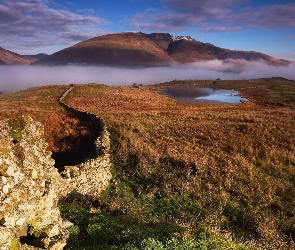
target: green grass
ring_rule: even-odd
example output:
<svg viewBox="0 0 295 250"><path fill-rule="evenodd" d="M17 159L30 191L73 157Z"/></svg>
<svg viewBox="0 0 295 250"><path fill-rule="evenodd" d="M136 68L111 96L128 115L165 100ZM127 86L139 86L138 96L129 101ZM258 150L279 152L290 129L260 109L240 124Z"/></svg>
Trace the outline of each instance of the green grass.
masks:
<svg viewBox="0 0 295 250"><path fill-rule="evenodd" d="M154 219L153 221L144 220L139 216L131 216L119 214L111 214L103 212L91 211L73 204L64 205L61 206L62 216L74 222L74 226L69 228L70 236L66 249L144 249L164 249L175 250L182 249L186 250L201 249L231 249L235 250L250 249L259 249L253 245L251 248L241 243L235 242L230 235L221 234L207 229L199 230L193 235L184 235L184 229L177 224L169 223L164 220Z"/></svg>

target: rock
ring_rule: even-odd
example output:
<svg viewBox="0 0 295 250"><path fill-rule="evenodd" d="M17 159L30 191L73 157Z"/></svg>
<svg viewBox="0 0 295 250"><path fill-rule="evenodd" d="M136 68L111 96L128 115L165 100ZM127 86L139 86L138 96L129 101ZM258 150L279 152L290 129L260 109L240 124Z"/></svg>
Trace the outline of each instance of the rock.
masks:
<svg viewBox="0 0 295 250"><path fill-rule="evenodd" d="M51 152L47 150L47 144L44 139L44 132L43 127L40 122L35 122L29 117L23 117L0 122L0 249L36 249L40 248L55 249L61 249L65 246L68 236L62 219L57 205L60 198L69 192L67 181L63 179L54 167L54 161L51 157Z"/></svg>
<svg viewBox="0 0 295 250"><path fill-rule="evenodd" d="M77 202L81 205L91 206L100 196L101 192L106 189L112 177L111 172L111 165L109 152L110 143L109 134L105 128L103 132L102 132L101 136L96 139L95 144L96 158L87 160L83 163L76 166L66 166L64 171L62 172L62 176L69 181L69 189L72 191L66 196L66 200L73 202L73 201Z"/></svg>
<svg viewBox="0 0 295 250"><path fill-rule="evenodd" d="M74 89L74 85L71 86L61 97L59 101L61 105L81 119L95 122L97 126L98 131L102 131L98 135L93 145L94 157L85 161L85 162L75 166L65 166L65 170L61 174L68 182L68 189L72 191L63 199L69 202L75 202L83 206L90 207L94 205L100 196L101 192L107 187L112 177L111 172L111 164L109 152L110 148L110 138L104 120L94 114L81 111L74 108L66 104L64 100L69 93Z"/></svg>
<svg viewBox="0 0 295 250"><path fill-rule="evenodd" d="M0 250L13 249L47 249L56 250L63 249L67 242L68 234L65 228L69 227L72 223L62 220L58 207L58 203L64 200L78 202L82 205L92 206L96 202L100 195L102 190L106 188L111 178L111 165L109 153L110 141L108 132L105 127L104 122L98 117L94 117L102 127L102 132L95 141L94 150L95 157L85 161L85 162L76 166L67 166L64 171L60 175L54 165L54 161L51 157L51 152L47 150L47 143L45 142L43 126L39 122L35 122L29 117L23 116L20 118L7 120L0 122Z"/></svg>

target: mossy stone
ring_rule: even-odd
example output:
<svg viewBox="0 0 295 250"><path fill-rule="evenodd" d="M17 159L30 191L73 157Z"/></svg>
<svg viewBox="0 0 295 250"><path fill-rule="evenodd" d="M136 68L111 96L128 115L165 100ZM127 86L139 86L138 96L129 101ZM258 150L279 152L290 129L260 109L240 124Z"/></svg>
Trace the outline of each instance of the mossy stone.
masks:
<svg viewBox="0 0 295 250"><path fill-rule="evenodd" d="M9 120L9 122L8 123L11 129L10 132L10 134L13 139L14 143L17 143L22 137L22 133L24 129L30 125L30 120L28 117L22 116L22 117L14 119Z"/></svg>
<svg viewBox="0 0 295 250"><path fill-rule="evenodd" d="M20 250L20 244L19 240L15 237L13 239L12 237L11 243L9 249L10 250Z"/></svg>

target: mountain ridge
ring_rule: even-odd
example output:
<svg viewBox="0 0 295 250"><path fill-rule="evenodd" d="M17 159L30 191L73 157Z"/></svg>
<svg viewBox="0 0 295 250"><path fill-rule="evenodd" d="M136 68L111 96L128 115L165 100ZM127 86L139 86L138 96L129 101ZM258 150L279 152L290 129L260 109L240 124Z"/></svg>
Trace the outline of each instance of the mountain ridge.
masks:
<svg viewBox="0 0 295 250"><path fill-rule="evenodd" d="M0 65L23 65L30 64L35 61L36 61L36 59L28 58L22 56L18 54L5 49L0 47Z"/></svg>
<svg viewBox="0 0 295 250"><path fill-rule="evenodd" d="M262 53L253 51L233 50L221 48L211 44L198 41L188 36L175 36L168 33L155 33L147 34L140 32L123 32L98 36L81 42L57 52L47 57L34 62L35 65L64 65L73 64L111 66L151 67L166 66L212 60L220 60L224 61L230 59L253 61L258 61L262 60L271 65L276 66L286 66L290 63L285 60L281 60Z"/></svg>
<svg viewBox="0 0 295 250"><path fill-rule="evenodd" d="M39 60L44 58L50 55L46 54L47 53L37 53L39 54L29 55L21 55L21 57L35 60Z"/></svg>

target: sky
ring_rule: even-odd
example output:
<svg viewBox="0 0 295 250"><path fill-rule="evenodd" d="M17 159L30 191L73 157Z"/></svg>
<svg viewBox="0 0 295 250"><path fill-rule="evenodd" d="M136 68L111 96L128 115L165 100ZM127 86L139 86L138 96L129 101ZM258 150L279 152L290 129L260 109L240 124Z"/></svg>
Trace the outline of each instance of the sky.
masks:
<svg viewBox="0 0 295 250"><path fill-rule="evenodd" d="M50 54L87 39L105 34L130 31L141 31L145 33L162 32L167 32L174 35L187 35L199 41L213 44L219 47L237 50L259 51L279 58L295 61L295 0L261 0L257 1L247 0L107 0L0 0L0 47L21 54L30 54L45 53Z"/></svg>

